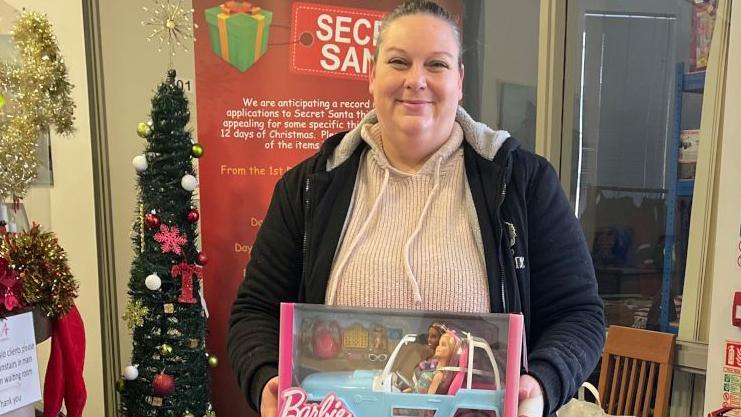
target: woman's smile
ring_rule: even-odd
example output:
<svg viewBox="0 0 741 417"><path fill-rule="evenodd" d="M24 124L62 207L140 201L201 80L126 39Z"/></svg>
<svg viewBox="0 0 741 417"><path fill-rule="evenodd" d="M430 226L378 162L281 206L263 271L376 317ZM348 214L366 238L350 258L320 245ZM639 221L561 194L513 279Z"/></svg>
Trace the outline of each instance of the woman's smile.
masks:
<svg viewBox="0 0 741 417"><path fill-rule="evenodd" d="M429 100L415 99L401 99L397 101L399 102L407 112L414 113L419 113L426 110L433 102Z"/></svg>

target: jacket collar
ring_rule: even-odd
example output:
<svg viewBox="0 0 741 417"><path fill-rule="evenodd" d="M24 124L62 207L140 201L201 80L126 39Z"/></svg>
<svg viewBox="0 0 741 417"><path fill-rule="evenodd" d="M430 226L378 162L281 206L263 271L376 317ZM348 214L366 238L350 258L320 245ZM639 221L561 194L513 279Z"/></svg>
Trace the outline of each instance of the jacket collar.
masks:
<svg viewBox="0 0 741 417"><path fill-rule="evenodd" d="M510 136L509 132L502 130L494 130L482 123L474 121L463 108L459 106L456 115L456 120L463 130L465 140L473 149L476 153L485 159L492 161ZM359 146L364 144L361 135L362 128L365 124L378 122L375 110L370 110L354 129L348 132L340 139L338 144L333 143L329 146L336 145L327 159L326 166L326 171L331 171L349 158ZM508 143L507 148L516 148L516 143Z"/></svg>

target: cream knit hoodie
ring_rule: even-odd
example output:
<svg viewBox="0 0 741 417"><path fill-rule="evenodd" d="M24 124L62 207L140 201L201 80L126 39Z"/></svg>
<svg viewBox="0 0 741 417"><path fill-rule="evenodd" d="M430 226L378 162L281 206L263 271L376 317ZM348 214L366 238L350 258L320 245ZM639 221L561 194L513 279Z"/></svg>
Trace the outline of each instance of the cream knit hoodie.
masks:
<svg viewBox="0 0 741 417"><path fill-rule="evenodd" d="M361 161L349 213L330 276L326 300L331 305L475 312L489 312L489 293L479 227L464 170L461 126L455 122L450 138L425 163L415 174L405 173L391 166L383 151L380 124L367 123L360 128L360 135L369 147Z"/></svg>

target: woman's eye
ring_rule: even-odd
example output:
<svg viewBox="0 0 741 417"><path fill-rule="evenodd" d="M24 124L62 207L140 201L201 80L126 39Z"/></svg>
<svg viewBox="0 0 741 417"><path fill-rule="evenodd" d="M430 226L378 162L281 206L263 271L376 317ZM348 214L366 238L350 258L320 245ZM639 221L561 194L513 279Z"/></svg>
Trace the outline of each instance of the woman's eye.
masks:
<svg viewBox="0 0 741 417"><path fill-rule="evenodd" d="M406 63L403 59L397 58L393 58L388 61L389 64L397 66L405 65Z"/></svg>
<svg viewBox="0 0 741 417"><path fill-rule="evenodd" d="M434 61L429 64L428 65L434 68L439 69L445 69L449 68L449 65L447 63L440 61Z"/></svg>

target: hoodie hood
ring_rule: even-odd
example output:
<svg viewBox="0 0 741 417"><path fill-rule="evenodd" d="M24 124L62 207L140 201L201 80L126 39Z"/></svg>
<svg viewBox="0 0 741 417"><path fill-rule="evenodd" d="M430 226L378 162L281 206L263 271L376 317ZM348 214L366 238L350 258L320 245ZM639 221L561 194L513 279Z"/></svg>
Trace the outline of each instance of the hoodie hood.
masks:
<svg viewBox="0 0 741 417"><path fill-rule="evenodd" d="M464 138L479 155L488 160L493 160L497 153L504 143L510 136L509 132L504 130L493 130L485 124L474 120L471 117L460 105L456 114L456 120L461 127L463 131ZM348 132L342 139L327 160L326 170L330 171L347 160L360 145L364 142L361 135L362 130L364 125L377 123L378 119L375 110L371 110L364 117L355 128Z"/></svg>

